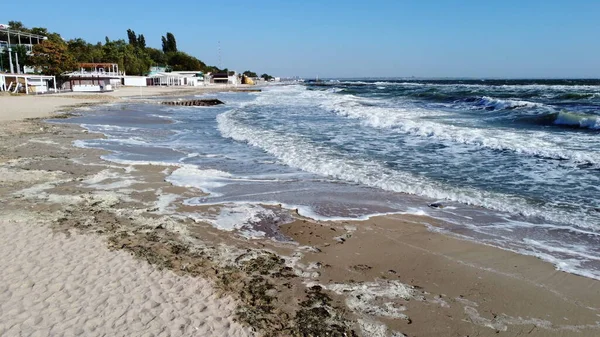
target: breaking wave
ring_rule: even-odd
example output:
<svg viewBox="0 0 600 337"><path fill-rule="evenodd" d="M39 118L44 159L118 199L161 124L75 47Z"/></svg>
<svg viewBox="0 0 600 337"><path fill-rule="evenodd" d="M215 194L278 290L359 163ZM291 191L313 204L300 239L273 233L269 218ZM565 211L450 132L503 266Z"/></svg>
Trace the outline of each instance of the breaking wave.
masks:
<svg viewBox="0 0 600 337"><path fill-rule="evenodd" d="M342 116L361 120L369 126L377 128L387 128L414 136L430 138L476 146L493 150L510 151L520 154L551 159L568 160L576 163L600 165L600 153L568 149L553 141L542 132L532 131L514 131L460 126L423 119L422 116L433 116L437 113L441 115L444 113L410 107L398 107L394 108L378 106L372 103L366 104L360 99L354 96L348 95L329 98L321 101L321 107ZM563 122L575 122L570 119L559 116L556 120L557 124ZM577 123L592 123L587 120L581 120Z"/></svg>
<svg viewBox="0 0 600 337"><path fill-rule="evenodd" d="M532 102L520 100L501 99L485 96L478 99L475 106L481 108L481 107L488 110L508 110L524 108L548 108L546 105L539 103Z"/></svg>
<svg viewBox="0 0 600 337"><path fill-rule="evenodd" d="M390 169L375 160L365 160L344 156L332 149L316 145L300 136L289 134L283 135L273 131L247 125L236 120L247 112L239 110L231 110L217 116L218 128L223 137L246 143L259 148L271 154L288 166L295 167L307 172L382 189L388 191L417 195L434 199L450 200L469 205L473 205L507 213L556 221L586 228L587 224L567 213L555 212L533 206L525 199L521 197L472 188L451 186L420 176L405 172Z"/></svg>
<svg viewBox="0 0 600 337"><path fill-rule="evenodd" d="M590 129L595 130L600 130L600 116L592 115L588 115L566 112L558 112L555 116L554 124L574 127Z"/></svg>

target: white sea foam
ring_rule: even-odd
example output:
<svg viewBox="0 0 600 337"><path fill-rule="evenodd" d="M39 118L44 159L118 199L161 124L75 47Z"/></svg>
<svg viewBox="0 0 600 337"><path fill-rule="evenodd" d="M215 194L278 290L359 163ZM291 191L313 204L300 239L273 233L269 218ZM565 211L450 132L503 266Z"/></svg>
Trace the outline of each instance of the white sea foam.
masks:
<svg viewBox="0 0 600 337"><path fill-rule="evenodd" d="M455 201L470 205L474 205L518 215L531 216L587 228L595 228L595 224L590 223L584 218L576 218L568 213L563 213L559 210L538 208L531 205L524 199L516 196L465 187L451 186L405 172L390 169L375 161L367 161L355 158L343 157L330 148L318 147L311 142L291 134L282 135L270 130L256 128L237 121L235 115L238 111L232 110L217 116L218 127L222 135L260 148L275 156L286 165L299 168L305 171L350 182L359 183L389 191L418 195L435 199Z"/></svg>
<svg viewBox="0 0 600 337"><path fill-rule="evenodd" d="M220 195L213 190L227 184L224 180L231 178L231 174L223 171L212 169L200 169L190 165L183 165L167 176L166 181L171 183L177 186L199 188L204 192L209 193L213 196L217 196Z"/></svg>
<svg viewBox="0 0 600 337"><path fill-rule="evenodd" d="M521 100L501 99L485 96L480 99L478 103L486 107L491 107L495 110L511 109L522 108L535 108L533 107L542 108L549 108L549 107L541 103L532 102Z"/></svg>
<svg viewBox="0 0 600 337"><path fill-rule="evenodd" d="M388 281L378 280L375 282L370 282L359 284L334 284L323 286L323 287L336 293L346 295L346 303L351 310L355 312L379 317L408 319L404 312L406 307L396 304L390 301L401 299L406 300L413 299L415 295L413 288L407 285L394 280ZM382 304L377 303L377 300L389 300Z"/></svg>
<svg viewBox="0 0 600 337"><path fill-rule="evenodd" d="M140 128L138 127L129 127L113 125L103 124L81 124L80 126L90 131L97 132L118 131L128 132L140 130Z"/></svg>
<svg viewBox="0 0 600 337"><path fill-rule="evenodd" d="M215 218L209 220L214 226L222 230L228 231L239 230L251 223L260 221L261 217L260 216L266 212L273 212L256 205L244 204L236 204L229 207L223 207Z"/></svg>
<svg viewBox="0 0 600 337"><path fill-rule="evenodd" d="M434 138L439 140L476 146L496 150L509 150L519 154L555 159L570 160L574 162L600 165L600 152L567 149L544 133L537 131L510 131L498 129L489 129L459 126L422 119L425 114L430 116L436 112L415 108L391 108L379 106L373 104L363 105L356 97L339 95L331 97L323 97L320 104L324 108L345 117L361 120L369 126L377 128L384 128L419 137ZM316 95L323 95L323 92Z"/></svg>
<svg viewBox="0 0 600 337"><path fill-rule="evenodd" d="M231 232L235 232L240 235L249 239L264 238L267 234L266 230L270 232L276 232L279 225L290 222L292 218L285 213L279 213L255 203L234 203L222 204L218 204L219 209L217 213L192 213L187 215L197 221L203 222L207 223L220 230Z"/></svg>
<svg viewBox="0 0 600 337"><path fill-rule="evenodd" d="M576 126L583 128L587 128L591 129L600 130L600 116L578 114L565 112L559 112L553 124L561 125Z"/></svg>

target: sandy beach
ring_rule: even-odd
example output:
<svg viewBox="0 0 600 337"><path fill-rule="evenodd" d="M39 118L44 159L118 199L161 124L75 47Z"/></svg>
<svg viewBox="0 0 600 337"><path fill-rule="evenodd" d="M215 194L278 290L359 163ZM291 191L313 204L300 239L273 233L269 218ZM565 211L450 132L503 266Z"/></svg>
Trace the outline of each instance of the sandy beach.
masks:
<svg viewBox="0 0 600 337"><path fill-rule="evenodd" d="M90 105L128 101L128 97L139 95L139 88L125 88L105 95L0 96L0 248L4 258L0 263L0 335L175 336L417 336L600 336L600 281L562 272L534 257L521 255L435 232L436 220L422 216L394 215L375 217L365 221L315 221L292 213L294 221L279 228L293 242L279 242L267 239L248 239L233 232L222 231L186 215L211 211L204 206L183 205L181 201L202 192L169 184L164 178L176 168L164 166L115 164L101 159L103 151L73 147L74 140L102 137L71 125L45 123L42 119ZM143 95L181 95L191 93L180 89L145 89Z"/></svg>

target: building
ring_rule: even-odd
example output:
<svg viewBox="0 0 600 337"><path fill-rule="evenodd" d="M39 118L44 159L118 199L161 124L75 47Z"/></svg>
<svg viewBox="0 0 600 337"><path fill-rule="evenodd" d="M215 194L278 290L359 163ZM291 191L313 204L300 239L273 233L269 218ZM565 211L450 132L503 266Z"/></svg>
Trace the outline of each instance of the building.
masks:
<svg viewBox="0 0 600 337"><path fill-rule="evenodd" d="M167 72L160 72L149 75L147 81L148 85L155 86L179 86L184 85L183 80L184 76L175 73Z"/></svg>
<svg viewBox="0 0 600 337"><path fill-rule="evenodd" d="M148 76L152 76L161 73L166 73L171 71L171 69L167 66L152 66L148 75Z"/></svg>
<svg viewBox="0 0 600 337"><path fill-rule="evenodd" d="M113 91L121 85L125 74L119 71L118 64L108 63L81 63L79 66L80 70L65 75L69 78L63 85L63 89L69 89L75 92L96 92Z"/></svg>
<svg viewBox="0 0 600 337"><path fill-rule="evenodd" d="M239 77L238 76L236 72L235 72L231 75L227 73L223 72L219 73L210 73L208 74L209 78L209 83L213 84L217 84L236 85L240 83Z"/></svg>
<svg viewBox="0 0 600 337"><path fill-rule="evenodd" d="M194 71L174 71L172 72L162 72L152 73L148 77L148 85L159 86L200 86L205 85L205 77L202 72Z"/></svg>
<svg viewBox="0 0 600 337"><path fill-rule="evenodd" d="M1 53L7 50L11 51L9 59L10 59L9 64L0 64L0 71L3 71L20 74L23 67L23 73L31 73L35 70L29 67L24 67L19 64L18 58L14 52L14 48L20 46L24 47L28 55L31 54L33 50L33 46L42 42L48 39L46 36L39 35L26 32L22 32L17 30L11 30L9 25L4 24L0 24L0 53Z"/></svg>
<svg viewBox="0 0 600 337"><path fill-rule="evenodd" d="M0 91L6 91L14 93L37 94L43 94L52 91L57 92L56 84L56 80L54 76L37 75L27 74L0 73Z"/></svg>
<svg viewBox="0 0 600 337"><path fill-rule="evenodd" d="M140 87L144 87L148 85L147 80L148 78L145 76L124 76L122 80L122 85L127 86Z"/></svg>

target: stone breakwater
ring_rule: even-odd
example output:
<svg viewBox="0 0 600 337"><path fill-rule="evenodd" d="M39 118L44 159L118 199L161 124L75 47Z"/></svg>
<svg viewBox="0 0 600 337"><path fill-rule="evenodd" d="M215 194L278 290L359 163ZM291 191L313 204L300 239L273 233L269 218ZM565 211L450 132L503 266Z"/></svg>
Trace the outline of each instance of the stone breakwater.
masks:
<svg viewBox="0 0 600 337"><path fill-rule="evenodd" d="M192 100L170 101L165 101L160 103L164 105L185 106L213 106L223 104L225 103L220 100L216 99L197 99L196 100Z"/></svg>

